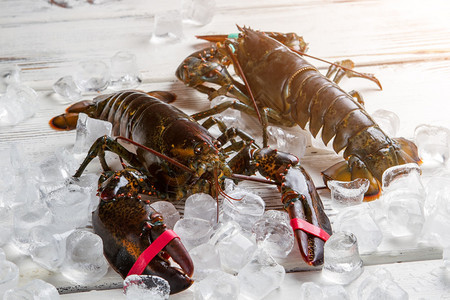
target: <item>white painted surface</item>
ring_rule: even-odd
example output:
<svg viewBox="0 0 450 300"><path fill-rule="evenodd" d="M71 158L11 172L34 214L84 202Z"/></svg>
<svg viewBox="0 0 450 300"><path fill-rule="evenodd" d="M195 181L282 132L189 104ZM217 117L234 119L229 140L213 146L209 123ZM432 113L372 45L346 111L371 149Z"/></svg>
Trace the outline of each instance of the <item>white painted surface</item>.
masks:
<svg viewBox="0 0 450 300"><path fill-rule="evenodd" d="M12 142L19 142L37 161L63 146L72 146L75 136L73 132L57 132L50 129L46 123L53 116L61 113L67 105L52 93L52 84L62 76L71 74L79 61L91 58L107 60L118 51L127 50L136 54L144 82L139 88L145 90L171 90L178 94L177 106L188 112L199 111L209 106L205 96L187 88L175 78L174 72L179 63L192 52L206 45L193 37L199 34L228 33L236 31L235 24L250 26L256 29L299 33L309 44L309 53L330 60L353 58L359 71L374 73L384 86L380 92L373 83L359 79L344 79L342 86L347 90L356 89L363 93L368 112L381 108L393 111L401 118L400 134L412 138L415 126L425 123L449 125L448 117L450 102L447 93L450 71L450 6L447 1L337 1L325 0L295 1L228 1L217 3L217 10L212 22L204 27L184 26L185 37L179 42L156 46L150 42L154 16L159 11L180 7L178 1L156 1L134 0L110 1L100 5L82 5L69 10L52 6L44 0L2 0L0 4L0 67L17 63L23 70L22 80L39 92L40 109L34 117L14 127L0 129L0 150ZM412 299L434 299L448 295L448 276L441 267L441 250L428 247L418 247L414 244L384 242L377 253L364 257L367 271L382 265L390 270L403 288L408 291ZM319 271L289 273L282 287L270 295L267 299L294 299L301 283L309 280L320 281ZM71 285L65 279L36 267L30 260L10 253L10 258L21 263L21 283L38 276L59 286ZM318 185L322 185L318 172L340 158L333 153L315 154L311 147L302 161ZM64 295L62 299L124 299L119 290ZM297 252L293 253L283 263L288 270L306 270ZM255 191L272 199L270 203L277 205L277 191L256 185ZM187 291L170 298L177 299L192 299L192 291ZM103 282L120 282L120 278L111 271ZM321 70L325 70L325 64L317 63ZM397 261L408 261L400 264L390 264Z"/></svg>

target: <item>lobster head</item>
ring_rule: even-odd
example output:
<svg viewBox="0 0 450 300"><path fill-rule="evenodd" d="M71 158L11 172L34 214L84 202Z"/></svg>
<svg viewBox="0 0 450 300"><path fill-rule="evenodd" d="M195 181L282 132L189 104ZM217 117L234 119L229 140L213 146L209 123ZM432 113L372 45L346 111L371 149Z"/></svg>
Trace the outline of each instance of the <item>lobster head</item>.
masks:
<svg viewBox="0 0 450 300"><path fill-rule="evenodd" d="M225 155L221 153L220 149L221 145L203 126L192 126L193 119L175 121L165 132L162 142L168 141L172 141L170 144L166 142L165 147L166 153L177 161L186 166L191 170L194 178L210 181L215 180L219 177L223 176L230 176L232 172L225 162Z"/></svg>
<svg viewBox="0 0 450 300"><path fill-rule="evenodd" d="M93 214L93 223L94 231L102 238L104 246L104 254L112 267L124 278L130 274L130 270L135 269L136 260L142 262L141 255L162 235L169 230L164 223L162 215L152 208L149 200L145 200L145 195L151 193L151 187L146 185L147 177L134 168L127 168L120 171L103 175L99 182L99 188L100 204ZM141 274L160 276L168 281L171 289L171 293L176 293L186 289L192 284L193 264L188 252L178 238L173 238L149 261L143 265ZM178 264L180 268L171 265L168 259L170 257Z"/></svg>

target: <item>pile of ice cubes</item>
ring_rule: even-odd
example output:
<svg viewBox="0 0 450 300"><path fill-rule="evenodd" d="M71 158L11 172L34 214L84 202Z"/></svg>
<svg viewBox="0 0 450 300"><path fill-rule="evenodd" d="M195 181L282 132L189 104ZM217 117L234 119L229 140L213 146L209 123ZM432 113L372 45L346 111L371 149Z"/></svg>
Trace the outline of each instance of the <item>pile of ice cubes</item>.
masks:
<svg viewBox="0 0 450 300"><path fill-rule="evenodd" d="M193 260L195 268L193 277L196 281L194 285L194 291L196 299L236 299L239 295L248 297L252 299L261 299L280 286L285 276L284 267L277 263L275 258L288 256L294 244L293 232L290 228L289 219L286 212L269 210L264 213L265 205L260 196L237 188L226 192L229 198L224 199L218 213L216 200L207 194L194 194L185 201L184 217L175 224L174 229L189 252ZM165 211L161 211L164 217Z"/></svg>
<svg viewBox="0 0 450 300"><path fill-rule="evenodd" d="M67 102L74 102L80 100L86 93L103 91L108 88L115 90L130 89L138 87L142 81L137 62L136 55L130 52L124 51L120 51L110 58L109 64L101 60L87 60L79 62L73 74L65 76L57 80L53 85L53 90Z"/></svg>
<svg viewBox="0 0 450 300"><path fill-rule="evenodd" d="M53 272L60 272L71 281L77 284L91 284L96 282L105 275L108 269L108 264L103 255L103 245L100 237L87 228L91 223L91 214L98 204L97 189L98 174L84 174L77 181L71 177L80 163L80 159L84 158L89 147L93 140L100 136L111 133L111 124L83 116L79 120L77 131L77 138L74 149L59 149L39 162L36 162L22 150L22 145L18 144L7 145L0 152L3 158L0 162L0 217L0 247L16 248L23 256L28 256L37 264L43 268Z"/></svg>
<svg viewBox="0 0 450 300"><path fill-rule="evenodd" d="M21 71L19 67L15 65L0 67L0 128L4 126L13 126L33 116L38 109L38 94L30 87L21 82L21 77L20 75Z"/></svg>

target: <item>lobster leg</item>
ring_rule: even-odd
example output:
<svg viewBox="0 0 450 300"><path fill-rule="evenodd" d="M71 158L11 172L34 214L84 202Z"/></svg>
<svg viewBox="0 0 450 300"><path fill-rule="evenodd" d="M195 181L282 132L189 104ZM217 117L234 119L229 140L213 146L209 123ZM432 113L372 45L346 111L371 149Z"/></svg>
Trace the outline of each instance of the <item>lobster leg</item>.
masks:
<svg viewBox="0 0 450 300"><path fill-rule="evenodd" d="M97 139L91 147L88 152L87 156L78 169L73 177L80 177L83 172L87 166L95 157L99 156L104 171L108 171L110 170L106 163L104 157L104 153L105 149L115 153L135 167L142 167L142 165L135 154L129 151L114 139L108 136L104 136Z"/></svg>
<svg viewBox="0 0 450 300"><path fill-rule="evenodd" d="M330 65L326 75L326 77L331 78L335 74L333 80L337 85L341 81L344 76L346 76L349 78L355 77L368 79L374 82L382 89L381 85L378 79L372 74L355 72L354 70L354 61L347 59L340 61L336 62Z"/></svg>
<svg viewBox="0 0 450 300"><path fill-rule="evenodd" d="M255 117L257 116L255 112L254 108L240 101L225 101L207 110L191 115L195 120L200 120L213 115L218 114L228 109L234 109L244 113ZM276 110L269 108L265 108L265 112L264 112L267 116L269 122L281 125L290 127L294 125L292 121L286 118L283 118L281 114L279 114Z"/></svg>

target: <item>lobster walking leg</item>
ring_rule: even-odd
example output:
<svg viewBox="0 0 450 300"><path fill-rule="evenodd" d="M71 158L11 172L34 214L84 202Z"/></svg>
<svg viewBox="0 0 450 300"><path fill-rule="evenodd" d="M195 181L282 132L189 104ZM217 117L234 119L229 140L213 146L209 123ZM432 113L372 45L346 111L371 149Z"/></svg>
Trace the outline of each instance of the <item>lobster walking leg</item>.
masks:
<svg viewBox="0 0 450 300"><path fill-rule="evenodd" d="M117 154L128 162L135 167L142 167L141 162L137 158L135 154L129 151L114 139L108 136L102 136L96 140L89 150L87 156L78 169L73 177L80 177L85 169L88 165L95 157L99 157L104 171L109 171L110 169L107 165L104 159L105 150L108 150Z"/></svg>

